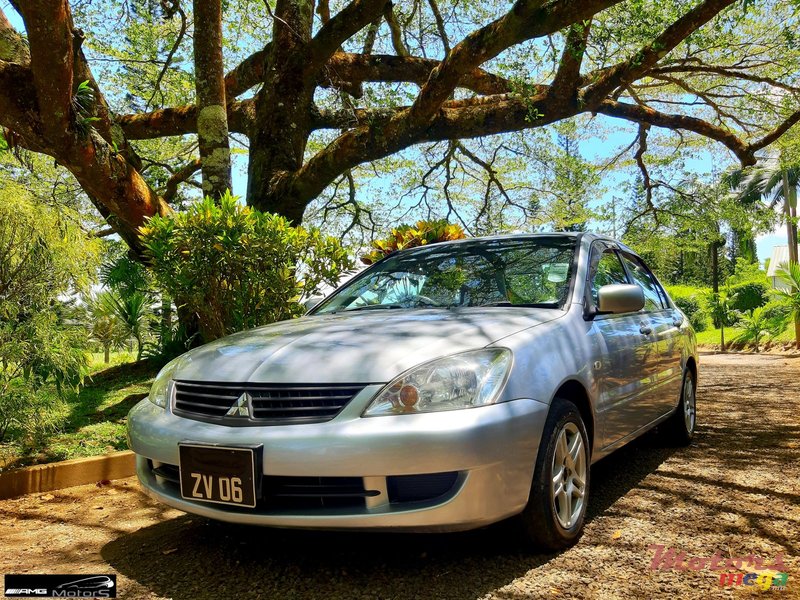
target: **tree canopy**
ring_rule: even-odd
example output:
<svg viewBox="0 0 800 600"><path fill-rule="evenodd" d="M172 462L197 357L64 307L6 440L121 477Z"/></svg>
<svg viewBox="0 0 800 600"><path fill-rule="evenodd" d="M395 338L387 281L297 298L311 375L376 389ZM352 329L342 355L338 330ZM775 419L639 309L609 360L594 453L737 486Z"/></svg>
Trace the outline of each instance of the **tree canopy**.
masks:
<svg viewBox="0 0 800 600"><path fill-rule="evenodd" d="M180 205L181 190L201 168L207 192L218 195L229 179L228 136L235 151L247 152L247 204L299 222L310 205L328 189L339 208L352 204L359 170L415 146L429 166L417 177L424 194L427 175L445 168L447 183L457 168L465 178L476 172L485 192L468 194L477 222L495 214L494 199L523 211L532 210L530 194L515 194L506 178L514 180L515 164L525 173L537 130L595 114L635 124L639 128L626 152L641 170L644 208L652 207L652 188L647 152L655 129L674 133L673 148L693 149L701 139L721 144L742 166L755 165L758 152L776 141L800 119L800 42L796 37L799 3L773 0L518 0L509 8L504 3L415 0L394 4L386 0L237 0L200 2L202 14L179 0L98 0L88 3L59 0L10 0L24 27L17 28L0 12L0 123L5 144L50 156L72 173L100 214L133 249L142 250L136 230L152 215L166 215ZM557 153L547 159L551 189L561 187L560 202L575 202L575 195L596 185L569 144L573 132L561 130ZM588 218L581 203L566 207L577 215L563 227L578 226ZM440 143L445 143L443 156L427 160ZM488 148L479 142L488 136L499 136Z"/></svg>

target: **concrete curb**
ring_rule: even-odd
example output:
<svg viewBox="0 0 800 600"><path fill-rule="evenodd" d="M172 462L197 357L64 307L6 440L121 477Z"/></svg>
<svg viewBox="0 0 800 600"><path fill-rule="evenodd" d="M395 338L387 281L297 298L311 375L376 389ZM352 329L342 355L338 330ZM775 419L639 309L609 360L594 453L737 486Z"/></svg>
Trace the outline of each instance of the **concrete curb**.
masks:
<svg viewBox="0 0 800 600"><path fill-rule="evenodd" d="M28 467L0 473L0 499L7 499L29 494L45 492L79 485L129 477L135 475L135 454L130 451L120 451L100 456L83 458Z"/></svg>

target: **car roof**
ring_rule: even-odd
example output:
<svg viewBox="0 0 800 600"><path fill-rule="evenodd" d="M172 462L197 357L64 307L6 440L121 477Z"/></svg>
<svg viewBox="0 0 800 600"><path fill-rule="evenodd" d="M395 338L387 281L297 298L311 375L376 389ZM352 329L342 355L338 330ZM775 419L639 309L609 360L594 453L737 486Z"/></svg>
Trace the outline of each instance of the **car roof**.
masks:
<svg viewBox="0 0 800 600"><path fill-rule="evenodd" d="M447 241L404 249L393 253L389 256L400 254L413 253L426 250L434 246L440 247L444 246L506 240L522 240L529 239L563 237L561 238L571 239L588 244L596 240L603 240L616 244L621 248L634 254L636 254L622 243L606 235L590 232L533 232L531 233L518 233L473 237Z"/></svg>

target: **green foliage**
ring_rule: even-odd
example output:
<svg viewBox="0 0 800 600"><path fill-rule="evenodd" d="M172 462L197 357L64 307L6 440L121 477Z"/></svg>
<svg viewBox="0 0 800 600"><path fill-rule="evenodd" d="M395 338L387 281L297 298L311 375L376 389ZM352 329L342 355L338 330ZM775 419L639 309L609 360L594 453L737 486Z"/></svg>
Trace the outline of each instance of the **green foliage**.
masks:
<svg viewBox="0 0 800 600"><path fill-rule="evenodd" d="M709 292L705 298L705 303L710 316L715 327L720 328L720 344L723 351L725 350L725 346L724 329L731 324L735 317L735 313L731 307L728 292L719 293Z"/></svg>
<svg viewBox="0 0 800 600"><path fill-rule="evenodd" d="M788 324L792 316L792 309L791 304L782 299L769 301L763 308L764 314L767 319L783 322L784 326Z"/></svg>
<svg viewBox="0 0 800 600"><path fill-rule="evenodd" d="M151 277L145 266L139 261L131 259L125 246L121 243L117 242L110 248L109 255L103 263L100 269L99 276L100 282L106 287L124 296L138 292L148 294L152 289Z"/></svg>
<svg viewBox="0 0 800 600"><path fill-rule="evenodd" d="M136 291L123 296L113 292L104 292L98 296L97 302L106 315L115 317L128 336L135 338L137 345L137 360L141 359L142 354L144 329L146 325L146 319L149 313L148 296L141 292Z"/></svg>
<svg viewBox="0 0 800 600"><path fill-rule="evenodd" d="M689 286L666 286L666 290L678 308L682 310L689 320L696 332L701 332L707 330L709 315L704 308L704 296L707 292L707 288L701 288Z"/></svg>
<svg viewBox="0 0 800 600"><path fill-rule="evenodd" d="M726 284L732 286L737 284L753 282L762 283L769 285L769 281L765 270L761 269L757 262L755 263L751 262L745 258L738 257L735 263L734 272L726 279Z"/></svg>
<svg viewBox="0 0 800 600"><path fill-rule="evenodd" d="M45 425L36 416L46 399L38 391L47 383L52 384L60 395L82 384L88 368L85 330L66 319L62 300L64 296L87 287L98 260L98 243L86 237L80 227L53 210L38 203L25 190L11 184L0 191L0 439L12 428L21 429L31 434Z"/></svg>
<svg viewBox="0 0 800 600"><path fill-rule="evenodd" d="M788 312L787 318L795 323L795 340L797 347L800 347L800 319L800 264L792 262L778 271L779 277L789 288L785 290L774 290L777 296L787 308Z"/></svg>
<svg viewBox="0 0 800 600"><path fill-rule="evenodd" d="M760 342L765 337L775 337L781 334L785 328L785 320L779 316L770 316L764 307L759 307L746 314L741 315L737 323L741 331L733 340L736 343L747 344L752 343L756 352L760 352Z"/></svg>
<svg viewBox="0 0 800 600"><path fill-rule="evenodd" d="M748 312L765 305L769 300L769 287L766 282L751 281L730 286L730 301L732 309L741 312Z"/></svg>
<svg viewBox="0 0 800 600"><path fill-rule="evenodd" d="M695 296L681 296L675 297L673 299L678 308L688 317L690 317L701 310L701 304L699 299Z"/></svg>
<svg viewBox="0 0 800 600"><path fill-rule="evenodd" d="M321 284L335 285L342 274L352 268L352 262L339 241L314 229L294 227L283 217L258 211L241 204L227 192L217 204L209 197L193 205L185 212L168 217L154 217L141 230L142 240L158 284L171 295L179 306L197 316L200 332L206 342L233 332L302 315L301 297L312 294Z"/></svg>
<svg viewBox="0 0 800 600"><path fill-rule="evenodd" d="M390 234L387 238L375 240L372 245L372 250L360 258L365 265L370 265L399 250L446 241L462 239L467 237L460 225L448 223L445 219L431 221L419 221L414 225L404 224L392 229Z"/></svg>

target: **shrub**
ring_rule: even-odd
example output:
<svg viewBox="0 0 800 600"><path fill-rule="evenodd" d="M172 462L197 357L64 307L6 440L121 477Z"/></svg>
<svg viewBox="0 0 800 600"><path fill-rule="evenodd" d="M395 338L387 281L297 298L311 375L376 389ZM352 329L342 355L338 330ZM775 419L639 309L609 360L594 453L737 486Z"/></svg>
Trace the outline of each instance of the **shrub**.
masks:
<svg viewBox="0 0 800 600"><path fill-rule="evenodd" d="M708 314L703 310L697 310L690 315L687 315L689 319L690 323L696 332L702 332L706 330L708 326Z"/></svg>
<svg viewBox="0 0 800 600"><path fill-rule="evenodd" d="M450 224L445 219L431 221L419 221L414 226L405 224L393 229L387 238L373 242L371 251L360 258L365 265L370 265L399 250L440 242L466 238L463 228L456 224Z"/></svg>
<svg viewBox="0 0 800 600"><path fill-rule="evenodd" d="M756 281L751 281L731 286L730 289L730 298L731 308L736 311L743 312L750 312L755 309L766 305L769 300L769 287L767 283Z"/></svg>
<svg viewBox="0 0 800 600"><path fill-rule="evenodd" d="M336 285L341 275L352 268L352 262L338 240L321 234L319 230L294 227L283 217L258 211L239 203L236 197L228 193L217 203L207 197L183 212L167 217L154 216L141 230L142 241L159 285L173 297L179 307L196 315L201 336L207 341L238 331L302 315L301 296L313 293L321 284Z"/></svg>
<svg viewBox="0 0 800 600"><path fill-rule="evenodd" d="M707 328L709 316L703 308L703 303L701 299L702 289L695 288L687 286L671 286L666 289L677 307L686 315L696 332L704 332Z"/></svg>
<svg viewBox="0 0 800 600"><path fill-rule="evenodd" d="M784 328L788 325L791 319L791 305L783 300L772 300L763 307L764 317L772 321L780 322L784 322Z"/></svg>
<svg viewBox="0 0 800 600"><path fill-rule="evenodd" d="M673 298L676 305L687 317L691 318L696 313L701 310L701 304L699 300L696 296L685 296Z"/></svg>

